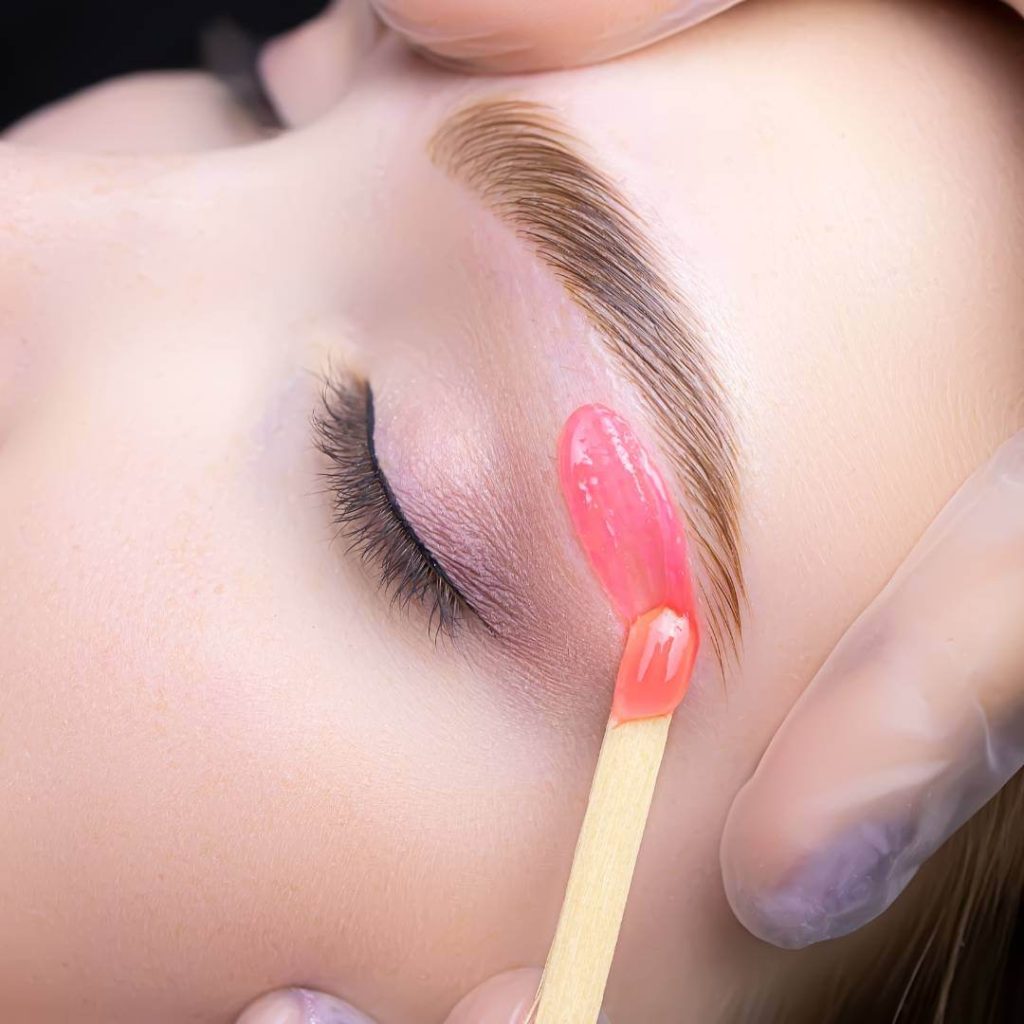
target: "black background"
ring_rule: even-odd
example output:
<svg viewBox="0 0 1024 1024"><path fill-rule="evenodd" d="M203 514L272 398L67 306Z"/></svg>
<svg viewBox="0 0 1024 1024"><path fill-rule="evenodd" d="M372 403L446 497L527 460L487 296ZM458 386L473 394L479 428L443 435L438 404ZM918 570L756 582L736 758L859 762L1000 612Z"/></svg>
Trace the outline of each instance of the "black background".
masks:
<svg viewBox="0 0 1024 1024"><path fill-rule="evenodd" d="M77 4L47 0L0 0L0 128L47 102L105 78L137 70L191 67L199 63L198 31L219 16L228 16L261 39L296 25L325 7L325 0L105 0L78 0Z"/></svg>

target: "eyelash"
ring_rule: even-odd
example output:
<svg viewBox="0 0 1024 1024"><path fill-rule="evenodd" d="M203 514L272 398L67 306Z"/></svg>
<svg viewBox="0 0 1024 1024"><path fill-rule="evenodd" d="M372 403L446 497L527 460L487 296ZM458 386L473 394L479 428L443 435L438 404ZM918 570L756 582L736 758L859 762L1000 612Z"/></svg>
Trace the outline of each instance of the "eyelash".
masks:
<svg viewBox="0 0 1024 1024"><path fill-rule="evenodd" d="M372 390L365 381L341 382L324 380L321 409L313 413L312 424L316 448L330 461L322 476L332 497L332 518L340 536L348 542L348 550L355 553L378 574L382 591L390 597L391 603L405 609L414 604L427 611L428 630L433 638L453 637L470 606L405 517L378 462L374 446L374 411Z"/></svg>

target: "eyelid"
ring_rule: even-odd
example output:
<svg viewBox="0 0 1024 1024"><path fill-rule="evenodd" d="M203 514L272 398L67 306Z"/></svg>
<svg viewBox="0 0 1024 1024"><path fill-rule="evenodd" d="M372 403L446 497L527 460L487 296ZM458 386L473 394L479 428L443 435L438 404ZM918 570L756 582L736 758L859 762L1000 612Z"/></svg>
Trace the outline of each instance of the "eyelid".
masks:
<svg viewBox="0 0 1024 1024"><path fill-rule="evenodd" d="M647 226L616 182L599 168L550 107L529 100L490 97L458 109L440 124L427 148L434 163L473 192L535 250L595 328L597 337L636 390L667 464L684 497L706 625L705 637L722 669L738 652L745 599L740 540L739 448L734 418L717 361L696 305L675 287Z"/></svg>
<svg viewBox="0 0 1024 1024"><path fill-rule="evenodd" d="M461 601L468 610L476 612L472 604L462 592L432 550L422 539L403 509L378 458L375 443L375 409L372 389L366 386L367 411L366 416L369 456L384 494L398 522L405 528L419 553L430 567Z"/></svg>
<svg viewBox="0 0 1024 1024"><path fill-rule="evenodd" d="M372 392L366 381L333 375L324 377L320 408L311 416L315 447L329 460L322 475L332 498L332 515L339 534L348 541L348 549L377 571L380 589L402 608L418 603L428 612L428 630L437 640L442 634L452 639L465 614L476 611L449 577L435 555L422 541L404 513L376 457L373 441L374 422Z"/></svg>

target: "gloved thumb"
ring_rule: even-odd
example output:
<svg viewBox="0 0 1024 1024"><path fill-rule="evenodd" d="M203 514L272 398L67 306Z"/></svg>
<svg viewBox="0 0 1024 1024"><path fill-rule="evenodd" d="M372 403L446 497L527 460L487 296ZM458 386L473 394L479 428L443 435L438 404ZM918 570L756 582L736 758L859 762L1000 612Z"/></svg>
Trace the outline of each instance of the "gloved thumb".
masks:
<svg viewBox="0 0 1024 1024"><path fill-rule="evenodd" d="M289 988L271 992L259 998L248 1007L237 1020L235 1024L375 1024L371 1019L343 1001L324 993L302 988Z"/></svg>
<svg viewBox="0 0 1024 1024"><path fill-rule="evenodd" d="M529 1012L533 1004L541 974L538 969L527 968L511 971L492 977L462 999L447 1018L445 1024L526 1024Z"/></svg>

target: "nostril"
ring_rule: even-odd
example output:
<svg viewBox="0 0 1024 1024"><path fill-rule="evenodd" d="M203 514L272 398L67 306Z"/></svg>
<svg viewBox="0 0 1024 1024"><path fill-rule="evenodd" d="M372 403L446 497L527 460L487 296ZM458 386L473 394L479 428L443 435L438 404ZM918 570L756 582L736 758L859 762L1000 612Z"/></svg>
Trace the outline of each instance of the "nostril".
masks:
<svg viewBox="0 0 1024 1024"><path fill-rule="evenodd" d="M284 123L263 85L258 68L261 44L254 36L229 17L221 17L207 25L201 32L200 44L203 66L226 86L234 99L253 119L260 127L271 130L283 127Z"/></svg>

